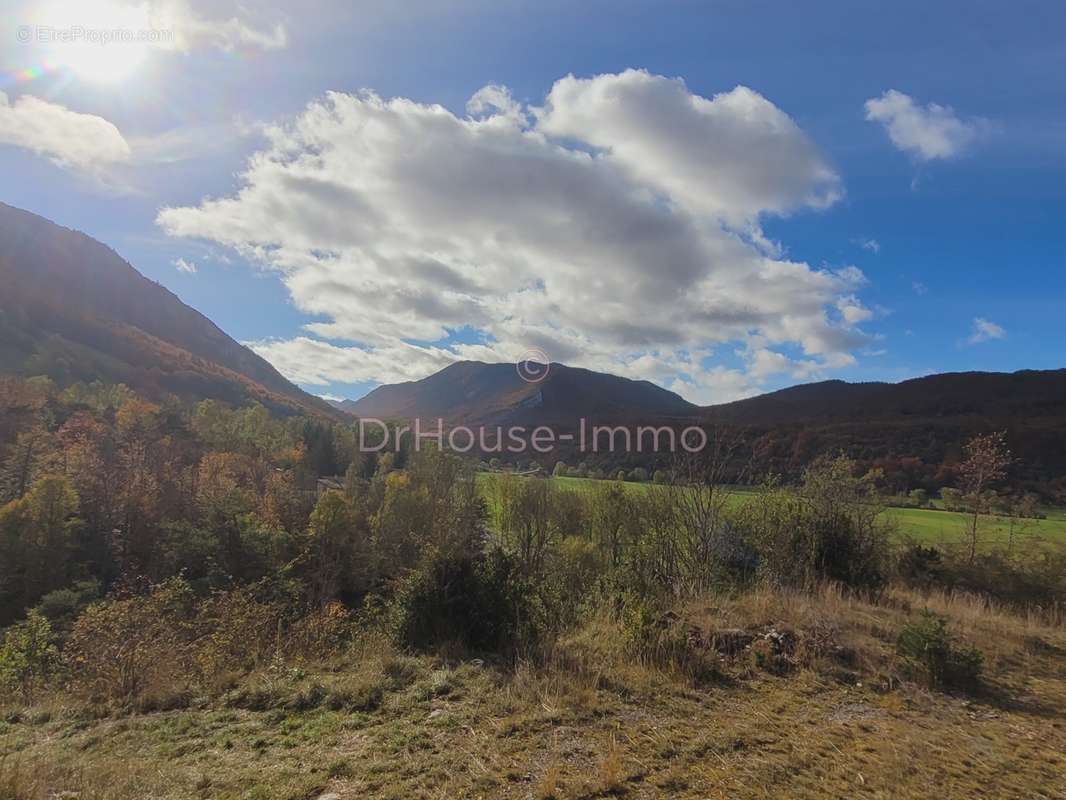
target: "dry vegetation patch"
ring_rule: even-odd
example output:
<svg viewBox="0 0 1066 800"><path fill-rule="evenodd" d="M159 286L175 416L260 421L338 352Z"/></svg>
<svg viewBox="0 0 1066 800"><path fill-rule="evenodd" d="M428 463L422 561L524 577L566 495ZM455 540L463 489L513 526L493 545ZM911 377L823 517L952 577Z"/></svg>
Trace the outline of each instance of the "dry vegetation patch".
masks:
<svg viewBox="0 0 1066 800"><path fill-rule="evenodd" d="M694 599L654 624L664 639L683 633L683 644L714 665L713 678L693 676L681 651L656 640L635 642L622 621L603 611L555 643L543 659L515 664L401 654L381 640L360 646L325 667L251 672L218 698L195 698L190 708L158 713L95 717L78 701L55 696L33 708L8 712L0 727L0 798L314 798L329 791L343 798L499 797L503 798L680 797L1062 797L1066 746L1066 637L1061 630L966 597L891 590L875 603L829 588L810 594L766 590ZM987 657L982 685L974 694L944 694L912 680L896 654L897 633L924 608L942 615L956 640L980 647Z"/></svg>

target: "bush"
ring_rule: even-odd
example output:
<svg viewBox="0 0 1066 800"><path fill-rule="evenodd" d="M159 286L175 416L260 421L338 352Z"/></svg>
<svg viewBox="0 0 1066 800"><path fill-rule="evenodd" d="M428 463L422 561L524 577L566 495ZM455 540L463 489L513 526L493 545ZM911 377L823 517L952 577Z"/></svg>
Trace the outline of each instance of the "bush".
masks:
<svg viewBox="0 0 1066 800"><path fill-rule="evenodd" d="M637 467L628 472L628 480L635 482L645 482L649 479L647 470L641 467Z"/></svg>
<svg viewBox="0 0 1066 800"><path fill-rule="evenodd" d="M55 643L55 637L47 618L35 611L31 611L25 620L7 629L0 644L0 686L7 690L20 692L24 702L30 702L35 691L55 670L59 662L59 656Z"/></svg>
<svg viewBox="0 0 1066 800"><path fill-rule="evenodd" d="M174 691L192 671L189 643L193 632L194 597L187 583L177 578L153 588L148 595L109 600L91 605L76 621L64 653L74 689L94 700L127 703L139 701L146 693Z"/></svg>
<svg viewBox="0 0 1066 800"><path fill-rule="evenodd" d="M645 664L682 675L697 686L719 679L721 675L718 653L707 645L699 631L685 625L680 617L672 611L663 612L655 601L629 594L621 597L621 631L626 650L633 656Z"/></svg>
<svg viewBox="0 0 1066 800"><path fill-rule="evenodd" d="M201 603L197 613L197 627L203 632L196 643L196 665L210 687L222 686L230 675L248 671L264 664L274 656L280 643L278 639L283 613L282 607L275 603L262 602L255 594L254 588L243 588L228 592L216 593Z"/></svg>
<svg viewBox="0 0 1066 800"><path fill-rule="evenodd" d="M988 596L1013 607L1024 610L1043 610L1053 617L1066 607L1066 550L1041 548L1033 551L1010 554L1004 551L994 551L978 554L972 560L959 555L946 559L940 582L947 588Z"/></svg>
<svg viewBox="0 0 1066 800"><path fill-rule="evenodd" d="M926 589L941 582L944 576L944 564L940 551L934 547L925 547L919 544L912 544L903 551L899 557L897 568L898 575L908 584Z"/></svg>
<svg viewBox="0 0 1066 800"><path fill-rule="evenodd" d="M737 522L745 540L753 545L758 553L760 570L766 578L779 585L810 589L825 580L868 591L880 589L885 582L888 563L890 529L881 517L881 510L869 478L853 478L854 463L840 456L834 459L819 459L808 468L800 493L793 493L771 486L767 487L756 502L748 504L737 513Z"/></svg>
<svg viewBox="0 0 1066 800"><path fill-rule="evenodd" d="M43 596L35 609L48 620L60 641L69 633L81 612L92 603L100 599L100 585L96 580L78 582L67 588L53 591Z"/></svg>
<svg viewBox="0 0 1066 800"><path fill-rule="evenodd" d="M940 490L940 496L945 510L950 511L963 511L965 508L962 492L956 488L945 487Z"/></svg>
<svg viewBox="0 0 1066 800"><path fill-rule="evenodd" d="M504 652L535 643L535 625L532 619L532 590L522 578L518 561L497 547L486 553L444 555L430 547L424 553L419 565L401 584L392 604L393 628L398 644L415 649L424 649L446 643L456 643L473 651Z"/></svg>
<svg viewBox="0 0 1066 800"><path fill-rule="evenodd" d="M978 684L983 662L983 654L974 647L957 645L948 634L944 620L931 612L924 611L917 620L907 625L900 631L897 641L896 652L905 662L923 671L930 685L938 687L972 689Z"/></svg>

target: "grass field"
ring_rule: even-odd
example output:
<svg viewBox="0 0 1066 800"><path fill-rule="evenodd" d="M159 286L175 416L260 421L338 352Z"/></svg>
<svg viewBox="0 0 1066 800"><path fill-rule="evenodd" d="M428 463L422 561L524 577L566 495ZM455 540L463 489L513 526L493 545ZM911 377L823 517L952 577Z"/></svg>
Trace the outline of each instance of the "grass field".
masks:
<svg viewBox="0 0 1066 800"><path fill-rule="evenodd" d="M925 544L940 545L960 544L967 540L971 517L965 513L950 512L934 508L887 508L884 514L896 524L899 541L917 541ZM1013 534L1015 544L1032 543L1066 543L1066 509L1046 509L1047 519L1015 520ZM979 523L979 545L986 547L1006 547L1011 539L1011 521L1005 518L984 516ZM562 487L577 491L587 491L600 482L594 479L570 477L553 477L552 480ZM737 487L729 490L734 502L742 503L754 496L755 490ZM494 476L489 473L479 473L478 478L492 503L491 487ZM628 482L622 485L630 492L646 492L653 484Z"/></svg>
<svg viewBox="0 0 1066 800"><path fill-rule="evenodd" d="M193 697L188 707L157 713L91 714L63 695L32 709L0 710L0 797L4 800L316 800L481 798L507 800L593 800L597 798L714 800L849 798L1061 798L1066 758L1065 633L961 598L898 593L880 606L830 593L805 596L764 594L706 597L683 610L684 622L709 640L714 630L773 625L801 632L830 632L848 658L813 657L783 675L767 673L745 655L718 660L714 675L698 682L630 656L620 629L595 616L554 645L557 658L513 668L487 660L403 655L384 644L346 654L334 664L243 676L241 687L220 697ZM974 696L929 691L900 673L894 650L895 633L925 604L946 616L955 635L982 648L986 661L984 687Z"/></svg>

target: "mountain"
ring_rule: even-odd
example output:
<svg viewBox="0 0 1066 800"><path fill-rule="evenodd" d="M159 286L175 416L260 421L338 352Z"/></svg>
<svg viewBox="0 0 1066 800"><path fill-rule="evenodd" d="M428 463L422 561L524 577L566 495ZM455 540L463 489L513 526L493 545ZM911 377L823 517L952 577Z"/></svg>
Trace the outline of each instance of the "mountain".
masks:
<svg viewBox="0 0 1066 800"><path fill-rule="evenodd" d="M455 363L422 380L381 386L358 401L344 401L342 408L360 417L436 420L440 417L453 424L545 424L553 422L576 425L581 417L603 420L649 417L660 419L691 417L699 409L676 394L647 381L639 381L553 363L542 380L530 383L520 376L514 363L489 364L465 361Z"/></svg>
<svg viewBox="0 0 1066 800"><path fill-rule="evenodd" d="M0 203L0 367L0 371L27 375L46 374L62 383L98 380L125 383L147 396L157 398L170 393L189 399L214 398L237 404L256 400L281 413L300 411L336 417L338 413L323 401L300 390L255 353L232 339L203 315L181 302L174 294L142 275L110 248L80 232L64 228L34 214Z"/></svg>
<svg viewBox="0 0 1066 800"><path fill-rule="evenodd" d="M731 403L707 407L706 412L716 420L747 425L768 425L823 421L843 422L895 419L938 419L972 417L994 419L1062 418L1066 412L1066 370L1035 371L1026 370L1012 373L969 372L937 374L895 383L848 383L838 380L802 385Z"/></svg>
<svg viewBox="0 0 1066 800"><path fill-rule="evenodd" d="M967 372L932 375L892 384L831 381L799 386L748 399L704 409L705 418L719 425L744 429L754 461L779 474L794 475L820 453L843 452L871 468L881 469L886 475L885 484L899 488L920 485L932 488L950 483L953 465L960 461L963 443L975 434L995 430L1005 430L1016 461L1012 471L1014 478L1058 501L1066 499L1066 370L1026 371L1010 373Z"/></svg>
<svg viewBox="0 0 1066 800"><path fill-rule="evenodd" d="M735 431L743 442L741 459L761 472L794 477L818 454L844 452L868 468L882 469L887 487L939 486L948 483L964 442L975 433L1004 429L1018 462L1014 474L1049 495L1066 489L1066 370L939 374L896 383L849 383L837 380L802 385L731 403L700 407L646 381L635 381L553 363L545 380L530 384L520 378L514 365L460 362L420 381L381 386L359 401L343 401L341 408L360 417L434 421L439 417L454 425L553 425L557 431L573 432L583 417L589 425L670 426L677 430L696 423ZM573 442L556 446L551 455L571 463L585 462L605 467L667 465L669 457L659 452L578 452Z"/></svg>

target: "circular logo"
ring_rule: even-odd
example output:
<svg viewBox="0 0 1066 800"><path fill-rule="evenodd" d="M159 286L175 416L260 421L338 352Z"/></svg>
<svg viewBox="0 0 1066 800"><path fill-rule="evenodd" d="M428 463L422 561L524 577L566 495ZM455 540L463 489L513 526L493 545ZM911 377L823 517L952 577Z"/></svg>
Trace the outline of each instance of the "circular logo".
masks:
<svg viewBox="0 0 1066 800"><path fill-rule="evenodd" d="M17 30L17 42L25 44L31 41L33 33L32 27L28 25L20 25Z"/></svg>
<svg viewBox="0 0 1066 800"><path fill-rule="evenodd" d="M521 358L516 362L516 369L519 376L522 380L532 383L540 382L546 378L550 370L550 358L546 352L538 348L530 348L522 354Z"/></svg>

